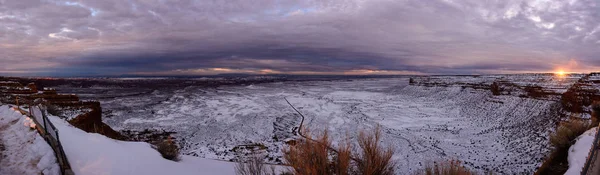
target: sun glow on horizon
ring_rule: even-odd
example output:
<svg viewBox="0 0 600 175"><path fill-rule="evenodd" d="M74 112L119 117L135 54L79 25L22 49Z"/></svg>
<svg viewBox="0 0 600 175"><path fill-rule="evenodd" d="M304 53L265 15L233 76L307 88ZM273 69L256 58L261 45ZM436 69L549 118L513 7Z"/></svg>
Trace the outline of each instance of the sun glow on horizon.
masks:
<svg viewBox="0 0 600 175"><path fill-rule="evenodd" d="M567 73L563 70L559 70L554 73L556 76L562 77L565 77Z"/></svg>

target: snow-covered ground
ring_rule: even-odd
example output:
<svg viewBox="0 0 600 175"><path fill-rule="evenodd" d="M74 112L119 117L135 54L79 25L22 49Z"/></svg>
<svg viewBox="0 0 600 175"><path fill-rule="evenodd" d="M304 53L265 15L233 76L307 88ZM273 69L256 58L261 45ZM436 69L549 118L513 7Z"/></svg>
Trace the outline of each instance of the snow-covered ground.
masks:
<svg viewBox="0 0 600 175"><path fill-rule="evenodd" d="M7 105L2 105L0 108L0 174L5 175L15 175L19 174L26 175L42 174L47 175L58 175L60 171L56 158L52 149L44 139L34 129L30 129L30 121L19 112L14 110Z"/></svg>
<svg viewBox="0 0 600 175"><path fill-rule="evenodd" d="M214 88L189 86L185 88L136 89L118 88L99 94L105 116L102 120L114 128L132 130L157 129L177 132L176 137L182 145L184 154L212 159L233 160L244 153L238 152L243 145L263 144L269 153L267 161L275 163L281 161L281 149L285 147L285 140L296 138L293 131L300 123L301 119L285 101L284 96L307 117L304 126L314 131L329 130L332 137L341 140L347 137L354 138L359 131L371 129L378 124L382 125L385 144L393 146L396 150L395 158L398 162L398 173L408 174L422 168L426 163L439 160L456 159L463 161L467 167L480 171L493 171L500 174L529 174L535 171L549 150L548 134L555 126L560 103L550 100L526 98L508 95L493 96L489 90L466 88L460 86L438 87L410 86L407 78L366 79L326 81L282 82L233 86L222 86ZM444 78L448 81L481 82L486 85L501 77L483 77ZM559 83L560 79L544 78L543 84L550 84L557 89L566 89L573 83ZM509 79L528 84L527 81L539 81L536 77L523 76ZM87 95L88 99L93 99L95 90L82 88L74 90ZM113 93L114 97L110 97L105 93Z"/></svg>
<svg viewBox="0 0 600 175"><path fill-rule="evenodd" d="M585 164L590 151L594 141L598 128L596 127L587 131L576 139L576 143L569 148L568 156L569 168L565 174L566 175L577 175L581 174L581 172Z"/></svg>
<svg viewBox="0 0 600 175"><path fill-rule="evenodd" d="M234 163L207 159L191 156L181 156L181 160L177 162L172 161L162 158L160 154L147 143L143 142L127 142L114 140L98 134L85 132L72 126L62 119L51 115L50 119L55 125L60 132L60 139L74 173L78 175L136 175L140 174L151 175L156 175L171 174L184 175L188 174L192 175L216 175L214 174L224 175L235 174Z"/></svg>

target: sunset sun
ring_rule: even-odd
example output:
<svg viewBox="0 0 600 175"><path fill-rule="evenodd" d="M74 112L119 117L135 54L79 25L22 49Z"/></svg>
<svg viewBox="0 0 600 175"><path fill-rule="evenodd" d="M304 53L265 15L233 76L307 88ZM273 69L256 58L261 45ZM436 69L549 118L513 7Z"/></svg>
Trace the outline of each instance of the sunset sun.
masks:
<svg viewBox="0 0 600 175"><path fill-rule="evenodd" d="M567 74L564 70L559 70L554 73L556 76L563 77Z"/></svg>

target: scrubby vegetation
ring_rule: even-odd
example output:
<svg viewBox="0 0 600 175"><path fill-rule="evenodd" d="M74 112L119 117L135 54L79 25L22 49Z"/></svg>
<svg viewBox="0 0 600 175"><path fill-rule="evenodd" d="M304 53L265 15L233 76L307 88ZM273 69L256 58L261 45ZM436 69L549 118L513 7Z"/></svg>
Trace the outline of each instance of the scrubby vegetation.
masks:
<svg viewBox="0 0 600 175"><path fill-rule="evenodd" d="M464 167L460 161L456 160L452 160L448 161L439 163L435 162L432 164L427 165L422 171L417 173L419 175L470 175L475 174L475 173Z"/></svg>
<svg viewBox="0 0 600 175"><path fill-rule="evenodd" d="M267 166L264 161L264 156L262 156L258 153L254 153L253 155L245 159L240 160L237 164L236 163L235 170L237 175L277 175L276 171L274 166Z"/></svg>
<svg viewBox="0 0 600 175"><path fill-rule="evenodd" d="M179 148L175 142L169 137L168 139L164 141L157 144L156 147L156 148L163 158L170 160L177 161L179 160Z"/></svg>
<svg viewBox="0 0 600 175"><path fill-rule="evenodd" d="M340 144L337 148L333 148L327 132L325 132L320 136L314 139L307 134L305 134L308 138L299 142L295 145L284 151L284 157L286 161L293 169L293 174L306 175L312 174L333 175L333 174L340 175L365 174L374 175L389 175L394 174L395 163L392 159L394 152L391 147L385 148L380 144L381 134L379 126L371 133L361 132L358 137L359 152L352 154L351 144L347 142Z"/></svg>
<svg viewBox="0 0 600 175"><path fill-rule="evenodd" d="M540 168L537 170L536 174L564 174L568 168L568 151L571 145L573 145L576 138L583 134L586 131L594 127L589 121L575 120L571 120L560 125L556 131L550 136L550 143L553 147L552 151Z"/></svg>
<svg viewBox="0 0 600 175"><path fill-rule="evenodd" d="M296 145L289 147L289 149L284 150L284 155L285 163L292 167L294 174L304 175L315 174L325 175L342 174L349 174L349 168L350 156L328 156L333 153L337 155L333 149L331 149L331 143L327 132L325 132L320 136L316 138L312 138L309 131L304 133L308 138L305 140L299 141ZM346 152L342 152L343 155L349 155L348 151Z"/></svg>
<svg viewBox="0 0 600 175"><path fill-rule="evenodd" d="M395 164L392 160L392 158L394 151L391 147L385 148L380 144L381 136L381 131L378 126L373 133L360 132L358 139L359 146L362 151L354 156L358 158L357 161L357 167L359 174L368 174L379 175L394 174L394 168Z"/></svg>
<svg viewBox="0 0 600 175"><path fill-rule="evenodd" d="M381 132L378 126L372 133L360 132L358 138L359 151L353 155L350 142L341 142L337 147L333 147L327 131L316 137L312 136L309 131L304 131L302 135L307 137L304 139L300 140L283 151L285 162L290 168L290 172L283 172L283 174L310 175L393 175L396 163L391 159L395 151L390 147L384 147L380 144L381 138ZM264 163L262 157L254 155L248 159L242 160L236 166L236 173L239 175L270 175L275 173L274 168L267 168Z"/></svg>
<svg viewBox="0 0 600 175"><path fill-rule="evenodd" d="M557 131L550 136L550 142L553 147L559 149L567 149L572 145L574 140L583 133L591 128L591 126L590 122L577 120L572 120L574 121L567 122L558 127Z"/></svg>

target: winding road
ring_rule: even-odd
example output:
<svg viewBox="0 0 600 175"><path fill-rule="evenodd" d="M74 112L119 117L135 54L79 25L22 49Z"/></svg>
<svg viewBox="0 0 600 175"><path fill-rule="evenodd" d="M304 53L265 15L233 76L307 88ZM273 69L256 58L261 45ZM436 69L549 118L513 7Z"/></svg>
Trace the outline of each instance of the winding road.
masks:
<svg viewBox="0 0 600 175"><path fill-rule="evenodd" d="M329 150L335 152L336 154L340 153L334 148L333 148L328 144L322 143L318 141L311 138L305 136L303 132L301 132L305 118L303 114L298 111L287 99L288 98L284 97L285 101L299 114L302 118L300 125L297 132L298 132L299 135L305 139L319 144L325 145ZM360 160L352 156L350 156L351 159L356 162L360 162Z"/></svg>

